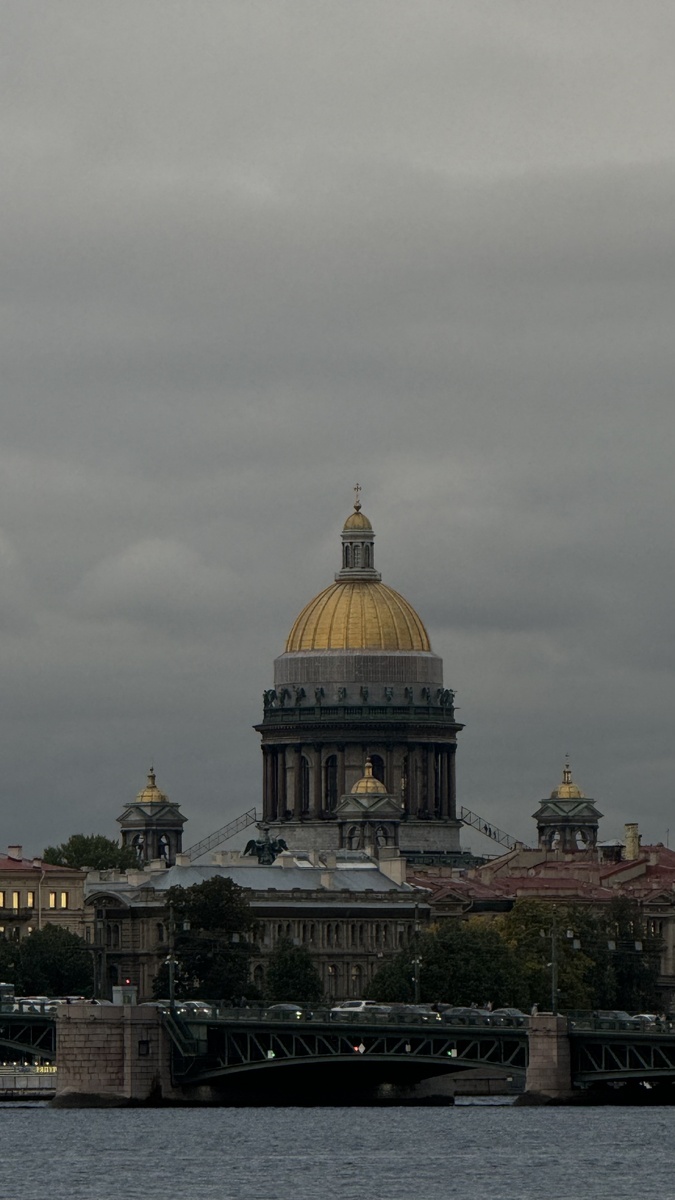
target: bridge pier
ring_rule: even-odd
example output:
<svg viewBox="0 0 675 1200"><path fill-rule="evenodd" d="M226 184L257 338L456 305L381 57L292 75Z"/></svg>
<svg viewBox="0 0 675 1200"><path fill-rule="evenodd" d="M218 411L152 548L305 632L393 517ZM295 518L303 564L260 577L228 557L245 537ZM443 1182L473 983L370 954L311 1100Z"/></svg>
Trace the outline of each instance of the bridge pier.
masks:
<svg viewBox="0 0 675 1200"><path fill-rule="evenodd" d="M168 1035L155 1008L142 1006L94 1006L85 1004L61 1005L57 1017L56 1033L57 1088L53 1103L58 1106L121 1106L139 1104L187 1102L182 1089L174 1087L171 1080L171 1052ZM194 1096L192 1102L198 1101L204 1097Z"/></svg>
<svg viewBox="0 0 675 1200"><path fill-rule="evenodd" d="M572 1089L570 1043L568 1033L567 1018L558 1015L543 1013L531 1017L529 1028L529 1058L526 1079L526 1096L557 1100L569 1099L574 1093Z"/></svg>

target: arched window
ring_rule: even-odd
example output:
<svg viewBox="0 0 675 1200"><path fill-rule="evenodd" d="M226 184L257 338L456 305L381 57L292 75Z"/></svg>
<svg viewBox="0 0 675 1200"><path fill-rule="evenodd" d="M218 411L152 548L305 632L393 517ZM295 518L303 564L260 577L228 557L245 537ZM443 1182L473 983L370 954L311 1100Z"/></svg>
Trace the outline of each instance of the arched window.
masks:
<svg viewBox="0 0 675 1200"><path fill-rule="evenodd" d="M328 994L331 999L335 998L337 994L337 986L338 974L337 967L331 963L327 968Z"/></svg>
<svg viewBox="0 0 675 1200"><path fill-rule="evenodd" d="M309 760L303 755L301 758L300 768L301 774L300 784L301 798L301 812L308 815L310 808L310 767Z"/></svg>
<svg viewBox="0 0 675 1200"><path fill-rule="evenodd" d="M357 964L352 966L351 973L351 994L353 998L360 998L362 991L362 982L363 974L361 966Z"/></svg>
<svg viewBox="0 0 675 1200"><path fill-rule="evenodd" d="M359 827L354 825L349 829L347 837L347 848L350 849L355 850L360 848L361 834Z"/></svg>
<svg viewBox="0 0 675 1200"><path fill-rule="evenodd" d="M347 543L344 547L344 568L350 568L351 564L351 548Z"/></svg>
<svg viewBox="0 0 675 1200"><path fill-rule="evenodd" d="M367 543L364 547L364 567L369 568L371 565L371 547Z"/></svg>
<svg viewBox="0 0 675 1200"><path fill-rule="evenodd" d="M356 569L361 566L361 546L357 544L353 548L353 565Z"/></svg>
<svg viewBox="0 0 675 1200"><path fill-rule="evenodd" d="M159 922L156 927L157 939L158 942L164 942L165 938L165 929L163 923Z"/></svg>
<svg viewBox="0 0 675 1200"><path fill-rule="evenodd" d="M328 812L334 812L337 806L338 798L338 764L337 755L330 755L326 760L324 764L324 809Z"/></svg>
<svg viewBox="0 0 675 1200"><path fill-rule="evenodd" d="M373 776L386 787L385 772L385 764L383 759L380 755L374 754L370 755Z"/></svg>
<svg viewBox="0 0 675 1200"><path fill-rule="evenodd" d="M253 970L253 982L255 987L261 992L264 990L264 969L262 965L258 963Z"/></svg>

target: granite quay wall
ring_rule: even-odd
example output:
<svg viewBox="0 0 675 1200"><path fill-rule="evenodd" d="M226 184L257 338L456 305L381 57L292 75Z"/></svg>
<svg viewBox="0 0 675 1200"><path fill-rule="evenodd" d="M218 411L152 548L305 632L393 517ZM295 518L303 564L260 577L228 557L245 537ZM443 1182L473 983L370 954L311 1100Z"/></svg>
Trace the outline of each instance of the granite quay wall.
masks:
<svg viewBox="0 0 675 1200"><path fill-rule="evenodd" d="M142 1006L98 1006L74 1005L61 1006L57 1015L57 1083L54 1103L58 1105L121 1105L186 1101L181 1090L173 1087L171 1080L169 1038L155 1009Z"/></svg>

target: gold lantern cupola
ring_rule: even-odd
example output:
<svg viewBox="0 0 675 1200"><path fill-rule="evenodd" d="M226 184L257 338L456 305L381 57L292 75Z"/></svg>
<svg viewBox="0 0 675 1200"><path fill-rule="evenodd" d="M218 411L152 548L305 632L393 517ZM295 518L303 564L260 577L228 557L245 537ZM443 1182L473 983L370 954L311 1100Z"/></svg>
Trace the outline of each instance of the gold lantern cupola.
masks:
<svg viewBox="0 0 675 1200"><path fill-rule="evenodd" d="M361 510L359 495L361 488L357 483L354 510L347 519L342 530L342 568L335 576L335 582L312 599L299 614L289 634L285 649L287 653L323 650L351 650L431 652L430 640L422 620L406 599L393 589L382 583L380 574L374 568L374 532L370 521Z"/></svg>

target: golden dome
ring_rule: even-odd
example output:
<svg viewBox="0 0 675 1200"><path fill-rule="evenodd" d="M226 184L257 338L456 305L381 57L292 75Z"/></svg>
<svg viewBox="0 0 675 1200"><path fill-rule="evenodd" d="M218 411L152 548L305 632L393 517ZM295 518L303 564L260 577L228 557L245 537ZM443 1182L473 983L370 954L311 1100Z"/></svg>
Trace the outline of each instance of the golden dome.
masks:
<svg viewBox="0 0 675 1200"><path fill-rule="evenodd" d="M306 605L294 623L286 643L286 652L321 650L349 650L368 649L384 651L431 651L430 642L423 622L409 603L393 589L375 580L340 580L324 590Z"/></svg>
<svg viewBox="0 0 675 1200"><path fill-rule="evenodd" d="M371 759L367 759L365 765L365 774L351 789L351 794L386 794L386 789L383 783L378 780L373 776Z"/></svg>
<svg viewBox="0 0 675 1200"><path fill-rule="evenodd" d="M148 774L146 787L137 794L136 803L142 804L155 803L167 803L167 797L156 785L156 778L153 767Z"/></svg>
<svg viewBox="0 0 675 1200"><path fill-rule="evenodd" d="M573 781L570 767L567 761L563 771L563 779L561 784L551 792L550 799L579 799L584 798L584 794L578 786Z"/></svg>
<svg viewBox="0 0 675 1200"><path fill-rule="evenodd" d="M347 519L343 528L345 530L372 530L372 525L368 518L361 511L354 511Z"/></svg>

